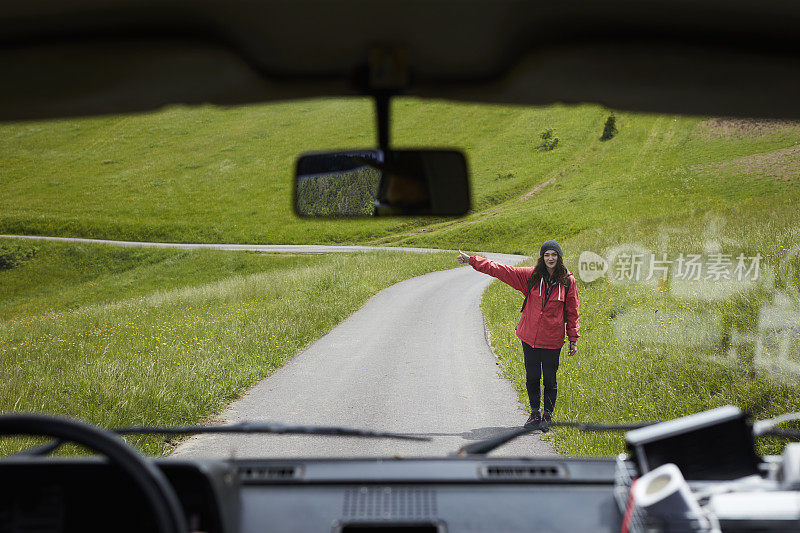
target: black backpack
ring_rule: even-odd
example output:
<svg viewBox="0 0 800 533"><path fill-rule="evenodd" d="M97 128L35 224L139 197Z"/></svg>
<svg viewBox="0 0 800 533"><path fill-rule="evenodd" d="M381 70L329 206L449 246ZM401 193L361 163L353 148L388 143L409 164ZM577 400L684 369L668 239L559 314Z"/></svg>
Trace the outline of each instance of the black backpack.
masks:
<svg viewBox="0 0 800 533"><path fill-rule="evenodd" d="M568 282L567 286L565 290L564 301L564 321L566 324L567 320L566 305L566 301L569 290L571 286L571 280L570 276L573 274L568 270ZM523 311L528 300L531 291L533 287L532 288L532 284L525 297L520 313ZM533 276L533 272L531 273L531 280Z"/></svg>

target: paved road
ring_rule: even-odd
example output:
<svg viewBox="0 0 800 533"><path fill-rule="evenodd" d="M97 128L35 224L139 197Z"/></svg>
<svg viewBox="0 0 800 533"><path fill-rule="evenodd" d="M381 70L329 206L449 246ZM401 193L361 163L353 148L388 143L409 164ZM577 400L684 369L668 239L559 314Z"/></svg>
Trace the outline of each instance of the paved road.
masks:
<svg viewBox="0 0 800 533"><path fill-rule="evenodd" d="M465 266L409 279L382 291L357 312L230 405L218 418L226 423L263 420L292 424L339 425L432 437L432 442L419 442L331 437L212 435L192 436L174 451L173 456L223 457L356 456L439 456L452 452L465 444L496 435L521 424L526 418L511 382L500 375L496 360L487 343L479 305L481 295L492 279ZM122 245L309 253L396 250L425 253L442 250L415 248L180 244L51 238L47 239ZM523 437L493 452L497 455L555 455L553 448L536 434ZM484 254L509 265L524 260L524 256Z"/></svg>
<svg viewBox="0 0 800 533"><path fill-rule="evenodd" d="M223 421L268 420L291 424L342 425L433 437L428 443L366 439L294 436L233 436L205 435L190 438L172 454L176 456L250 457L279 456L441 456L475 440L486 438L520 425L526 419L510 381L499 375L495 357L487 344L478 301L491 279L466 266L406 280L382 291L353 315L257 385L220 415ZM498 455L555 455L549 443L531 434L494 452ZM488 254L498 260L513 264L523 257Z"/></svg>
<svg viewBox="0 0 800 533"><path fill-rule="evenodd" d="M282 253L304 253L309 254L342 253L381 251L396 251L416 253L433 253L452 250L406 247L353 246L289 245L263 245L187 243L171 243L128 241L76 238L41 236L13 235L0 235L3 238L55 241L60 242L73 242L95 244L105 244L117 246L134 247L168 248L185 249L211 249L235 251L256 251Z"/></svg>

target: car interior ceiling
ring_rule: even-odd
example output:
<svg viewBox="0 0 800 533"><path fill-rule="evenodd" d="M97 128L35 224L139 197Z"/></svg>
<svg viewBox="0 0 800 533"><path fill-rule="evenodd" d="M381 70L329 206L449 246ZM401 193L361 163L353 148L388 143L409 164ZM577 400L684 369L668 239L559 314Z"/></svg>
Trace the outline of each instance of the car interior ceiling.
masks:
<svg viewBox="0 0 800 533"><path fill-rule="evenodd" d="M796 100L798 41L793 38L800 7L774 2L760 3L757 10L747 2L726 2L724 14L709 15L718 3L663 2L641 7L629 2L546 4L516 1L496 2L259 2L241 3L207 2L194 5L127 2L109 6L94 0L71 5L44 1L5 7L0 19L3 52L0 56L0 68L9 82L0 85L0 120L8 121L148 111L172 104L201 104L236 105L285 99L372 94L366 74L369 51L377 45L401 50L408 56L409 83L391 92L427 98L530 105L595 102L615 109L648 112L775 118L800 118L800 105Z"/></svg>

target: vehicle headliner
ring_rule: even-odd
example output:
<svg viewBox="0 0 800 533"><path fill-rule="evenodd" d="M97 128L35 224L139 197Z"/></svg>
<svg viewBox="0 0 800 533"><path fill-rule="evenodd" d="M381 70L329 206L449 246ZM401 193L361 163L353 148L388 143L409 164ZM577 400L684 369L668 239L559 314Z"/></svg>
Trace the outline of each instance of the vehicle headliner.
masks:
<svg viewBox="0 0 800 533"><path fill-rule="evenodd" d="M615 109L648 112L786 118L799 118L800 4L772 1L642 1L412 0L279 0L174 2L170 1L33 0L0 9L0 68L5 82L0 85L0 121L148 111L172 104L234 105L288 99L365 94L367 55L377 45L403 51L409 59L411 84L398 92L425 98L532 105L595 102Z"/></svg>

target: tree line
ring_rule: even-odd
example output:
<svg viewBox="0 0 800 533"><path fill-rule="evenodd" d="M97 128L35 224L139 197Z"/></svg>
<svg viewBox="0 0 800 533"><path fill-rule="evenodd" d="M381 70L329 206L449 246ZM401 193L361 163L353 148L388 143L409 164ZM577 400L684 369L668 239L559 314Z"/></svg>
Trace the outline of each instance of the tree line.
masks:
<svg viewBox="0 0 800 533"><path fill-rule="evenodd" d="M374 209L374 202L377 196L380 179L380 172L370 167L361 167L348 172L317 175L300 177L297 183L295 201L296 212L302 216L322 217L345 216L372 216Z"/></svg>

